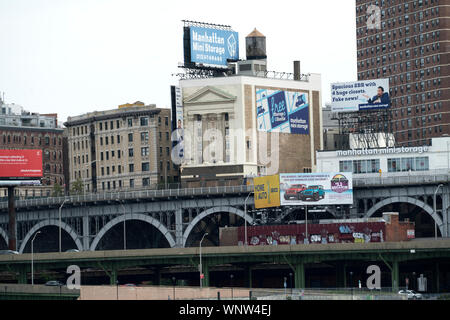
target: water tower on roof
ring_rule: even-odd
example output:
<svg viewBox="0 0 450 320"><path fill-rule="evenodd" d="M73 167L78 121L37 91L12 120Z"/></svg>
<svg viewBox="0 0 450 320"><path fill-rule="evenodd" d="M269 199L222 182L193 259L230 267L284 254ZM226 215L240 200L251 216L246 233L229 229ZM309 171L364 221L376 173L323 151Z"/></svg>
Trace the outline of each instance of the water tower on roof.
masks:
<svg viewBox="0 0 450 320"><path fill-rule="evenodd" d="M267 59L266 48L266 37L260 32L255 28L246 38L246 54L247 60L265 60Z"/></svg>

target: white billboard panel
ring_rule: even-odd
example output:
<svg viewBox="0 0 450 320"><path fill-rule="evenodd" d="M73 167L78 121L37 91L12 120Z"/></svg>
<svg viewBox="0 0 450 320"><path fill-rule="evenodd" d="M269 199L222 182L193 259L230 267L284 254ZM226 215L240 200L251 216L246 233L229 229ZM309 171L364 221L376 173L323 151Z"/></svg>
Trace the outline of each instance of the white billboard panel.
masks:
<svg viewBox="0 0 450 320"><path fill-rule="evenodd" d="M389 79L376 79L372 80L342 83L335 83L331 84L331 104L332 112L351 112L367 110L381 109L390 108L389 83Z"/></svg>

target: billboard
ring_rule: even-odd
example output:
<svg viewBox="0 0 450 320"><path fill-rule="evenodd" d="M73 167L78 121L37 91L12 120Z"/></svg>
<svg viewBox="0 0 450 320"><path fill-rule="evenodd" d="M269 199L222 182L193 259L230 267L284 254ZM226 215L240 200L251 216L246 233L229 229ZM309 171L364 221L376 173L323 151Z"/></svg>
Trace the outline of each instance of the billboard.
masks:
<svg viewBox="0 0 450 320"><path fill-rule="evenodd" d="M280 174L280 193L281 205L334 205L353 204L352 173L345 173L335 172L333 173L302 173Z"/></svg>
<svg viewBox="0 0 450 320"><path fill-rule="evenodd" d="M368 110L382 109L389 108L391 103L389 93L389 79L376 79L372 80L342 83L335 83L331 84L331 106L332 112L350 112Z"/></svg>
<svg viewBox="0 0 450 320"><path fill-rule="evenodd" d="M256 105L257 123L258 131L309 135L309 101L307 93L256 88Z"/></svg>
<svg viewBox="0 0 450 320"><path fill-rule="evenodd" d="M38 150L0 150L0 178L19 179L35 178L39 178L43 176L42 159L42 150Z"/></svg>
<svg viewBox="0 0 450 320"><path fill-rule="evenodd" d="M181 88L177 86L171 86L172 115L172 137L173 147L179 146L171 151L177 153L176 157L180 160L184 158L184 150L182 142L183 142L184 134L183 124L184 124L183 110L182 95Z"/></svg>
<svg viewBox="0 0 450 320"><path fill-rule="evenodd" d="M230 30L222 30L214 28L191 26L184 31L189 33L189 46L190 52L187 56L191 60L188 62L193 63L202 64L207 66L222 67L227 68L227 60L239 60L239 37L238 33Z"/></svg>
<svg viewBox="0 0 450 320"><path fill-rule="evenodd" d="M255 208L259 209L261 208L280 207L280 200L279 175L272 175L274 176L256 177L253 179L254 183L254 194Z"/></svg>

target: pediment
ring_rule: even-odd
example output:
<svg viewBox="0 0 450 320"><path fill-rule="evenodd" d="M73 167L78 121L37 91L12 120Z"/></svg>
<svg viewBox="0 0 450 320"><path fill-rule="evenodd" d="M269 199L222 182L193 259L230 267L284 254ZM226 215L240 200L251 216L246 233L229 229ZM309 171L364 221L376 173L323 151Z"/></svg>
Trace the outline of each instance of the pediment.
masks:
<svg viewBox="0 0 450 320"><path fill-rule="evenodd" d="M228 93L214 87L206 86L185 99L184 104L185 105L207 104L222 103L226 103L233 102L238 98Z"/></svg>

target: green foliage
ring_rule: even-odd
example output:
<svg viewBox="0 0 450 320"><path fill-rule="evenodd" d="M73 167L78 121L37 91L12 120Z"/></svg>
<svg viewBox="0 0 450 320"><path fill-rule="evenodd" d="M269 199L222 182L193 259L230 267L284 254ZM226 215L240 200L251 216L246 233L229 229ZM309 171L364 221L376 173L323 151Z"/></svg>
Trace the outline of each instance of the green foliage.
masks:
<svg viewBox="0 0 450 320"><path fill-rule="evenodd" d="M84 186L82 181L79 177L72 185L71 187L71 191L70 191L72 195L82 195L84 192Z"/></svg>
<svg viewBox="0 0 450 320"><path fill-rule="evenodd" d="M64 192L62 187L59 183L55 183L53 187L52 196L55 197L59 197L64 195Z"/></svg>

